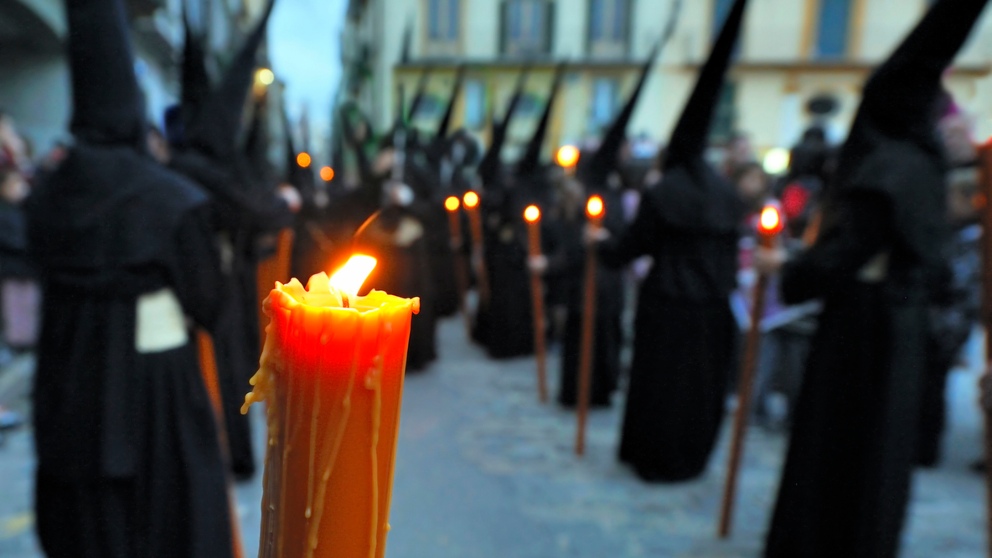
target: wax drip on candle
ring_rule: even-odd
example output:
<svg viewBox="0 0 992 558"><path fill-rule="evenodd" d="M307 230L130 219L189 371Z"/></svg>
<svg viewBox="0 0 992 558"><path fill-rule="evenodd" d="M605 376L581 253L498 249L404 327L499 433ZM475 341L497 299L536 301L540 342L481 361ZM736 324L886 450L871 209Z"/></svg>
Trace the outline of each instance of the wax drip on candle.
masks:
<svg viewBox="0 0 992 558"><path fill-rule="evenodd" d="M366 389L372 390L374 395L372 410L371 460L372 474L372 516L370 550L369 558L375 558L378 539L378 494L379 490L378 481L378 459L377 450L381 417L381 381L382 357L378 354L373 361L373 366L366 377L365 384Z"/></svg>

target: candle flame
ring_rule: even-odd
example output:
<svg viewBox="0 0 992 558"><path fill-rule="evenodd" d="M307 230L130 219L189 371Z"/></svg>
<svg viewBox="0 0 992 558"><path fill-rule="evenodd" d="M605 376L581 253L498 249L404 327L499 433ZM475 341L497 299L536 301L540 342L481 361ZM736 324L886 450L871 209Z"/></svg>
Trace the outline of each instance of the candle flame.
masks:
<svg viewBox="0 0 992 558"><path fill-rule="evenodd" d="M601 217L603 215L605 208L604 203L601 197L596 195L590 197L587 203L586 210L588 217L594 219Z"/></svg>
<svg viewBox="0 0 992 558"><path fill-rule="evenodd" d="M529 223L533 223L539 220L541 216L541 212L539 208L535 205L528 205L524 211L524 219Z"/></svg>
<svg viewBox="0 0 992 558"><path fill-rule="evenodd" d="M759 229L762 234L769 235L774 235L781 231L783 225L779 209L769 204L762 209L759 220Z"/></svg>
<svg viewBox="0 0 992 558"><path fill-rule="evenodd" d="M564 145L556 152L556 161L561 167L568 168L574 167L577 163L580 157L580 153L577 147L570 145Z"/></svg>
<svg viewBox="0 0 992 558"><path fill-rule="evenodd" d="M463 201L465 206L469 209L473 209L478 206L479 202L479 198L478 194L473 191L469 191L464 194Z"/></svg>
<svg viewBox="0 0 992 558"><path fill-rule="evenodd" d="M297 155L296 161L298 165L303 168L308 168L311 163L311 156L306 152L302 152Z"/></svg>
<svg viewBox="0 0 992 558"><path fill-rule="evenodd" d="M330 286L343 292L351 297L357 296L358 292L369 275L375 267L377 263L376 259L370 256L364 255L353 255L344 266L335 272L330 279Z"/></svg>
<svg viewBox="0 0 992 558"><path fill-rule="evenodd" d="M460 206L460 200L455 196L449 196L444 203L445 207L449 212L453 212L458 210Z"/></svg>
<svg viewBox="0 0 992 558"><path fill-rule="evenodd" d="M326 182L330 182L335 177L335 172L333 168L329 166L323 166L320 171L320 178Z"/></svg>

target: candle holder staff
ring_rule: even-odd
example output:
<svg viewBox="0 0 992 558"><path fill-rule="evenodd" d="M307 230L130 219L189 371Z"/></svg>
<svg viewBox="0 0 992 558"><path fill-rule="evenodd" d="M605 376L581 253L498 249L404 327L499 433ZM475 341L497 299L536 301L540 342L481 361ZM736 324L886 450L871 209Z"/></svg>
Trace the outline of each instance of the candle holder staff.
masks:
<svg viewBox="0 0 992 558"><path fill-rule="evenodd" d="M718 534L720 538L728 537L731 529L737 482L743 452L748 420L750 413L762 332L761 323L765 308L765 299L769 284L769 274L759 272L757 281L754 287L751 311L751 321L745 342L745 349L741 363L738 393L738 404L734 420L725 486L719 521ZM758 233L760 246L766 249L774 248L778 235L785 228L779 208L773 205L766 205L759 214Z"/></svg>
<svg viewBox="0 0 992 558"><path fill-rule="evenodd" d="M595 337L594 337L596 314L596 273L598 265L595 245L591 245L587 248L585 262L581 349L578 373L579 377L577 403L577 428L575 448L576 455L581 456L585 454L586 425L590 396ZM592 236L596 236L602 225L605 209L602 197L592 195L587 202L586 214Z"/></svg>

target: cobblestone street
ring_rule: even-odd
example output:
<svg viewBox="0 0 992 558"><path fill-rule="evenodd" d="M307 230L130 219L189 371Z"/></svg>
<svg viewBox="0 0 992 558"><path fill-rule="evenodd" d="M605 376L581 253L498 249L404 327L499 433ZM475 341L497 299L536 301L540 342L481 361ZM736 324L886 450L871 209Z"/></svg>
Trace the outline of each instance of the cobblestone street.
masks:
<svg viewBox="0 0 992 558"><path fill-rule="evenodd" d="M441 360L425 373L407 377L387 554L388 558L413 558L694 557L747 557L759 556L785 447L785 436L752 428L748 438L734 533L730 541L717 541L715 534L727 449L726 437L722 438L707 475L695 482L678 485L646 485L614 459L622 404L591 414L586 457L579 459L573 455L574 414L537 402L532 359L490 362L479 348L468 344L459 318L441 324ZM974 405L975 370L963 369L951 375L951 415L944 463L939 469L918 473L903 553L906 558L960 558L981 556L984 546L984 490L980 476L968 471L968 464L979 455L979 418ZM0 449L0 557L33 558L40 555L34 538L30 496L33 462L28 429L9 434ZM239 511L248 557L256 555L261 479L238 486ZM26 391L0 387L0 395L23 399ZM558 362L553 358L549 365L553 393ZM24 370L8 370L0 376L9 385L12 372L25 376ZM263 438L261 416L256 415L256 436ZM969 351L971 363L979 361L975 350Z"/></svg>

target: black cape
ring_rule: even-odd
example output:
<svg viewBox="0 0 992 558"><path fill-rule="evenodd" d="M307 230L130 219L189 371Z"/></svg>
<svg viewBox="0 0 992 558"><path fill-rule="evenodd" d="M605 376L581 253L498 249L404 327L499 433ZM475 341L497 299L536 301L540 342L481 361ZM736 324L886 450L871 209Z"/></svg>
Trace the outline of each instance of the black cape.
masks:
<svg viewBox="0 0 992 558"><path fill-rule="evenodd" d="M738 225L744 212L731 186L703 160L710 123L743 17L746 1L737 0L731 9L672 136L663 170L663 179L644 193L636 218L620 237L603 246L603 260L614 265L625 264L642 255L651 255L655 263L640 287L635 325L634 351L619 454L620 459L632 465L641 478L651 481L681 481L702 475L714 446L722 417L727 373L731 366L734 327L728 297L736 282Z"/></svg>
<svg viewBox="0 0 992 558"><path fill-rule="evenodd" d="M869 80L849 136L840 153L837 178L829 190L823 230L815 245L785 268L782 279L783 298L790 304L819 296L824 304L819 330L813 340L765 554L770 557L817 556L896 557L916 454L916 436L927 335L928 282L941 274L943 245L948 235L944 221L944 183L946 167L936 132L937 108L941 93L941 74L951 62L986 4L985 0L942 0L933 5L921 22Z"/></svg>

